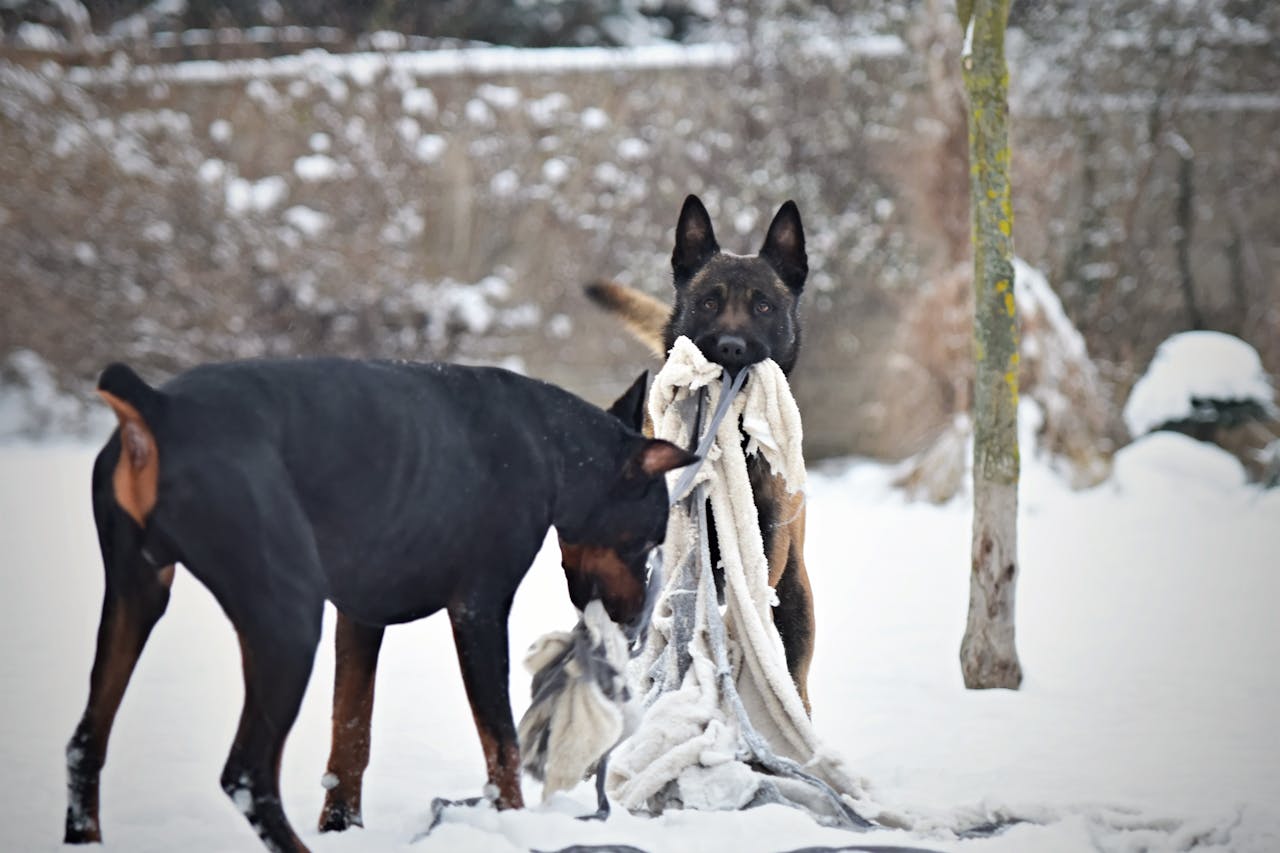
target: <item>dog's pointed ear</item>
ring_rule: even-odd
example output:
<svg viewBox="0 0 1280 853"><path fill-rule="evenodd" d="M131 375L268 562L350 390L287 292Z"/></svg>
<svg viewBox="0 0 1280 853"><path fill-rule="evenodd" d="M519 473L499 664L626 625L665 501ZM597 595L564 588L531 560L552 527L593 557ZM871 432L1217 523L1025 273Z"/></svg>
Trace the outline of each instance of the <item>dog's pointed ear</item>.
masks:
<svg viewBox="0 0 1280 853"><path fill-rule="evenodd" d="M698 456L668 441L660 439L646 439L633 456L629 469L650 478L656 478L671 470L682 467L698 461Z"/></svg>
<svg viewBox="0 0 1280 853"><path fill-rule="evenodd" d="M643 429L649 377L649 371L645 369L622 396L617 399L607 410L625 425L639 432Z"/></svg>
<svg viewBox="0 0 1280 853"><path fill-rule="evenodd" d="M789 200L781 206L771 223L759 256L770 264L785 284L797 293L803 289L808 269L803 229L798 209L794 201Z"/></svg>
<svg viewBox="0 0 1280 853"><path fill-rule="evenodd" d="M676 286L681 286L719 250L708 213L698 197L691 194L685 199L676 228L675 244L672 256L672 264Z"/></svg>

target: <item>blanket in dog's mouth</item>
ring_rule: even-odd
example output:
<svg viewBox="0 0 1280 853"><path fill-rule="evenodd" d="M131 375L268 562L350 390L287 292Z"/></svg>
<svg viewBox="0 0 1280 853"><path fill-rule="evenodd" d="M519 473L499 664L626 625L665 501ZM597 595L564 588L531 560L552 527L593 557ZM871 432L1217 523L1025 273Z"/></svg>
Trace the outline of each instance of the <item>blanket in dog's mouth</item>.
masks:
<svg viewBox="0 0 1280 853"><path fill-rule="evenodd" d="M781 369L769 360L751 366L749 379L718 425L696 414L722 395L723 368L709 361L687 338L679 338L650 390L649 409L656 435L687 447L709 429L715 430L703 465L693 480L693 495L673 508L666 541L670 575L657 606L649 641L636 666L645 695L646 712L636 733L619 745L609 763L607 790L627 809L657 813L669 807L729 810L776 801L803 808L825 823L850 826L868 826L852 808L863 788L820 744L790 674L770 610L776 594L768 585L768 566L745 458L758 453L793 493L805 488L800 414ZM711 574L705 511L708 501L714 517L725 584L725 611L721 613Z"/></svg>

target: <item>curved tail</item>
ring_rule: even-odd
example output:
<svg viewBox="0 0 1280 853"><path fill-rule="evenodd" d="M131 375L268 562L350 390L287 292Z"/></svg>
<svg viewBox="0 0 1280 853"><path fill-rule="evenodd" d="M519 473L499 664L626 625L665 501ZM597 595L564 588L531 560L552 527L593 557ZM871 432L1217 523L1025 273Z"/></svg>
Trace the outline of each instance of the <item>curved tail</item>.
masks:
<svg viewBox="0 0 1280 853"><path fill-rule="evenodd" d="M584 291L592 302L620 318L628 332L660 358L666 358L665 331L672 313L672 307L637 289L610 280L599 280L584 286Z"/></svg>
<svg viewBox="0 0 1280 853"><path fill-rule="evenodd" d="M158 487L159 453L154 433L154 426L161 414L164 401L162 393L146 383L129 367L121 363L113 363L104 370L99 380L98 392L117 415L121 447L120 456L112 476L112 486L117 503L139 526L144 526L156 503Z"/></svg>

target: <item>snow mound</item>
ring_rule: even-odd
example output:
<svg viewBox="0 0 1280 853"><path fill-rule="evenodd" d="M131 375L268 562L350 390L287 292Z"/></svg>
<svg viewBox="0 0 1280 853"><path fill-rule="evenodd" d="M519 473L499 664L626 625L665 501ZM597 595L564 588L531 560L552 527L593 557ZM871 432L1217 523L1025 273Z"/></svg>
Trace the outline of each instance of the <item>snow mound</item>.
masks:
<svg viewBox="0 0 1280 853"><path fill-rule="evenodd" d="M1246 486L1246 473L1239 461L1230 453L1218 447L1175 432L1155 432L1140 438L1117 453L1114 460L1114 483L1123 492L1136 495L1186 495L1189 490L1212 493L1216 491L1233 492Z"/></svg>
<svg viewBox="0 0 1280 853"><path fill-rule="evenodd" d="M1257 402L1269 411L1273 408L1273 389L1256 351L1247 343L1231 335L1210 331L1192 331L1177 334L1164 341L1158 348L1147 371L1133 387L1123 413L1125 423L1133 437L1143 435L1170 422L1195 418L1202 401L1231 402Z"/></svg>

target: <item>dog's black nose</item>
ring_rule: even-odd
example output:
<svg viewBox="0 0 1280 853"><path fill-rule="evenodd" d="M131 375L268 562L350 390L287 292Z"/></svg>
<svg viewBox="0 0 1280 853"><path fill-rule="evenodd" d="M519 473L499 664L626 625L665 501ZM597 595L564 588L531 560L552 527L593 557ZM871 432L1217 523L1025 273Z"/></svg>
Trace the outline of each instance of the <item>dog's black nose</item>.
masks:
<svg viewBox="0 0 1280 853"><path fill-rule="evenodd" d="M747 348L746 340L736 335L723 335L718 338L716 345L716 351L722 363L733 364L739 364L745 359Z"/></svg>

